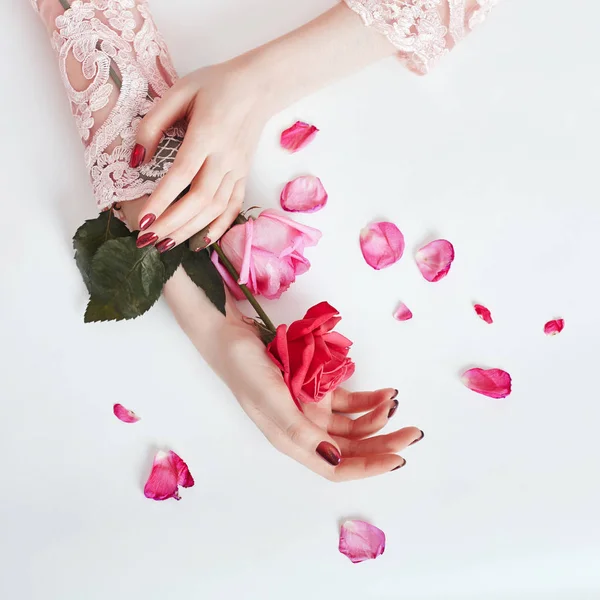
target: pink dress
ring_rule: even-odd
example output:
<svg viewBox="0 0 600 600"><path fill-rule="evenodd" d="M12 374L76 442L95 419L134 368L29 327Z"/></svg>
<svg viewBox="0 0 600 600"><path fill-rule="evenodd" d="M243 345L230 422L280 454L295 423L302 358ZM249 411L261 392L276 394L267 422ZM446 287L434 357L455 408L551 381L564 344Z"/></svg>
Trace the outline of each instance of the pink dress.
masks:
<svg viewBox="0 0 600 600"><path fill-rule="evenodd" d="M137 127L155 99L160 98L177 78L166 46L153 21L146 0L30 0L46 26L59 61L59 66L76 125L85 147L85 162L99 209L104 210L120 202L136 199L151 194L160 179L172 164L184 132L183 127L175 127L167 131L154 160L138 169L129 168L129 161L134 144ZM477 24L484 20L498 0L345 0L346 4L362 18L365 23L387 37L398 50L399 57L414 72L424 74Z"/></svg>

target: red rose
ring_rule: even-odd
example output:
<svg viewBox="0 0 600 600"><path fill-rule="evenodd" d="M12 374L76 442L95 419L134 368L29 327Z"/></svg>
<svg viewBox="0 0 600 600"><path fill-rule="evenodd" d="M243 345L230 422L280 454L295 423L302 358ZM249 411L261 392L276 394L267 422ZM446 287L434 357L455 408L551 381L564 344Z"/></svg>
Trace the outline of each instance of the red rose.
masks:
<svg viewBox="0 0 600 600"><path fill-rule="evenodd" d="M352 342L339 333L331 331L341 319L336 310L325 301L308 310L304 318L289 325L281 325L277 328L276 337L267 347L267 353L282 371L285 381L295 402L312 403L321 401L326 394L334 390L354 373L355 365L347 355Z"/></svg>

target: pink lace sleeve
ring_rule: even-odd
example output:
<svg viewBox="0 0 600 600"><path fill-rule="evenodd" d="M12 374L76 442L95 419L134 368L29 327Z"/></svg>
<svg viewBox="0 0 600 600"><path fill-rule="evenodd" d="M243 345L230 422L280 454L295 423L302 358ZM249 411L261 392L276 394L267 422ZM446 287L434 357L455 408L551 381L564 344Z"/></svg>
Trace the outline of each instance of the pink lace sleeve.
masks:
<svg viewBox="0 0 600 600"><path fill-rule="evenodd" d="M85 164L89 172L95 197L99 208L106 209L118 202L136 199L152 192L160 179L171 165L184 133L183 127L176 127L167 131L155 158L139 169L130 168L129 163L137 126L152 105L153 100L160 97L173 83L177 77L164 42L156 28L145 0L31 0L49 31L76 125L85 147Z"/></svg>
<svg viewBox="0 0 600 600"><path fill-rule="evenodd" d="M404 61L409 69L419 74L426 74L430 68L472 29L484 20L499 0L344 0L348 6L362 18L366 25L372 27L387 37L398 50L400 58Z"/></svg>

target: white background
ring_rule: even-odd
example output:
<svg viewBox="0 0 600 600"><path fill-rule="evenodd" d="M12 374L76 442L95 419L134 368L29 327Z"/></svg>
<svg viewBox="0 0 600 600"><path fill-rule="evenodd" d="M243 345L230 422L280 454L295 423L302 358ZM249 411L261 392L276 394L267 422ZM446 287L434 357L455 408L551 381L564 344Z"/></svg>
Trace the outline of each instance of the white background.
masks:
<svg viewBox="0 0 600 600"><path fill-rule="evenodd" d="M377 479L341 485L327 483L272 449L193 349L162 302L136 323L83 325L86 293L74 264L69 240L79 223L95 214L80 147L45 31L26 1L1 0L0 74L2 238L0 424L0 597L9 600L255 599L572 600L600 598L600 444L598 235L600 223L598 184L600 99L597 2L586 0L575 9L542 0L502 2L491 19L426 79L410 75L394 60L385 61L302 102L273 119L264 134L252 176L247 205L275 206L282 184L307 171L321 176L331 196L325 211L301 219L325 232L321 244L307 253L314 266L280 302L267 306L275 321L291 321L325 298L344 314L340 330L356 342L352 353L358 366L351 388L399 387L401 404L392 425L413 424L425 430L425 439L405 453L407 467ZM229 57L300 25L334 3L326 0L200 0L154 0L153 11L180 73ZM183 501L158 503L144 499L142 489L156 447L173 447L189 464L197 485L183 492ZM368 221L383 218L396 222L407 238L407 253L400 263L383 272L372 271L361 258L357 234ZM386 554L376 561L355 566L337 552L338 522L356 515L374 522L389 536ZM457 258L449 277L437 285L423 281L411 257L416 248L438 236L455 243ZM506 368L514 378L514 393L503 402L470 393L459 381L461 370L473 366ZM292 157L278 150L277 134L299 117L322 129L312 147ZM116 400L136 410L144 420L130 427L111 415ZM397 324L390 315L401 299L416 313L413 321ZM559 315L567 321L562 335L545 338L543 323ZM473 314L472 302L487 304L497 321L488 327Z"/></svg>

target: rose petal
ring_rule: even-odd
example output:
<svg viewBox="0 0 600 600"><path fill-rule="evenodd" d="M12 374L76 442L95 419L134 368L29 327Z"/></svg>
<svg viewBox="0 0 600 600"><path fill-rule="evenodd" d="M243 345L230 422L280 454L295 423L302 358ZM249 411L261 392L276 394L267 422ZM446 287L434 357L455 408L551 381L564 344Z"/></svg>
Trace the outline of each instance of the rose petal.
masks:
<svg viewBox="0 0 600 600"><path fill-rule="evenodd" d="M352 376L356 367L348 355L352 342L340 333L332 331L341 319L337 310L325 302L321 302L307 311L303 319L296 321L289 326L281 325L277 328L275 339L267 346L267 353L283 374L284 380L297 406L302 410L298 401L305 403L318 402Z"/></svg>
<svg viewBox="0 0 600 600"><path fill-rule="evenodd" d="M295 233L295 239L294 250L302 251L307 247L316 246L322 236L321 231L312 227L304 225L294 220L278 210L272 209L266 209L261 212L259 219L260 223L256 224L254 235L255 241L263 247L270 247L274 245L274 237L277 236L282 246L289 245L290 230ZM285 226L276 228L269 227L265 228L259 227L265 222L270 223L274 223ZM282 250L278 245L276 250ZM292 250L288 248L288 253Z"/></svg>
<svg viewBox="0 0 600 600"><path fill-rule="evenodd" d="M484 306L480 304L475 304L474 307L476 314L484 321L489 324L493 324L493 319L490 310Z"/></svg>
<svg viewBox="0 0 600 600"><path fill-rule="evenodd" d="M328 195L320 179L315 176L310 175L299 177L287 183L281 193L280 202L283 209L289 212L298 212L311 213L322 209L326 204L328 199Z"/></svg>
<svg viewBox="0 0 600 600"><path fill-rule="evenodd" d="M310 268L310 263L304 255L305 249L317 244L322 234L319 230L300 224L280 211L266 209L255 219L250 218L247 222L232 227L221 239L220 246L225 254L239 274L239 283L247 286L256 295L261 295L270 299L277 299L287 290L296 279ZM227 284L231 287L231 279L226 277Z"/></svg>
<svg viewBox="0 0 600 600"><path fill-rule="evenodd" d="M446 240L436 240L426 245L417 252L415 257L417 265L425 279L430 282L436 282L445 277L448 273L455 257L454 246Z"/></svg>
<svg viewBox="0 0 600 600"><path fill-rule="evenodd" d="M194 480L189 470L187 465L177 454L172 451L167 452L159 451L155 456L151 472L144 488L144 494L147 498L160 501L172 498L180 500L178 486L185 487L192 487L194 484Z"/></svg>
<svg viewBox="0 0 600 600"><path fill-rule="evenodd" d="M544 333L549 336L553 336L559 334L564 328L564 319L555 319L557 320L552 320L546 323L544 327Z"/></svg>
<svg viewBox="0 0 600 600"><path fill-rule="evenodd" d="M280 140L281 145L284 149L294 153L300 150L312 142L319 130L313 125L301 121L297 121L294 125L282 132Z"/></svg>
<svg viewBox="0 0 600 600"><path fill-rule="evenodd" d="M211 261L215 266L221 277L229 289L235 299L239 301L243 300L246 298L238 284L229 273L225 267L220 263L217 252L213 252L211 256Z"/></svg>
<svg viewBox="0 0 600 600"><path fill-rule="evenodd" d="M396 320L401 321L405 321L409 320L413 318L413 314L411 311L404 303L400 302L396 310L393 315Z"/></svg>
<svg viewBox="0 0 600 600"><path fill-rule="evenodd" d="M192 476L186 463L174 452L170 451L171 460L174 468L176 469L177 475L177 484L182 487L186 488L193 487L195 482Z"/></svg>
<svg viewBox="0 0 600 600"><path fill-rule="evenodd" d="M353 563L357 563L376 558L384 553L386 540L384 532L376 527L366 522L357 520L348 520L341 527L339 542L339 551L350 559Z"/></svg>
<svg viewBox="0 0 600 600"><path fill-rule="evenodd" d="M141 419L132 411L127 409L120 404L114 404L113 411L116 417L120 420L125 423L135 423Z"/></svg>
<svg viewBox="0 0 600 600"><path fill-rule="evenodd" d="M479 368L474 368L465 372L462 376L461 380L465 386L477 393L496 399L501 399L506 397L512 392L512 383L511 376L505 371L498 369L492 369L486 370Z"/></svg>
<svg viewBox="0 0 600 600"><path fill-rule="evenodd" d="M405 246L404 236L395 224L388 222L377 222L369 225L361 230L360 237L360 242L361 250L367 264L376 270L379 270L390 266L400 260L404 252Z"/></svg>

